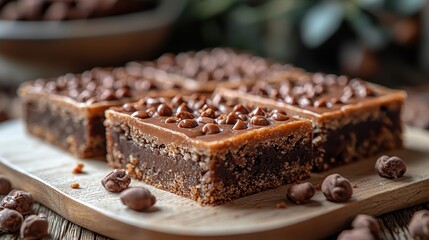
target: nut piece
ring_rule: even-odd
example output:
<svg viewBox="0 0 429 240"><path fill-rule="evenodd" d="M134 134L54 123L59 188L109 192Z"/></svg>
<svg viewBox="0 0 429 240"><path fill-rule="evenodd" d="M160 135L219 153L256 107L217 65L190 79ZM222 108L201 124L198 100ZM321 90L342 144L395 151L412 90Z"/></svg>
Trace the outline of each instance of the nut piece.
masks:
<svg viewBox="0 0 429 240"><path fill-rule="evenodd" d="M26 218L22 224L20 230L20 238L27 240L33 240L40 239L48 235L48 229L49 223L48 225L47 216L42 213L38 215L31 215Z"/></svg>
<svg viewBox="0 0 429 240"><path fill-rule="evenodd" d="M373 236L377 239L379 238L380 226L378 222L374 217L367 215L360 214L356 216L352 223L352 226L354 229L363 228L369 229Z"/></svg>
<svg viewBox="0 0 429 240"><path fill-rule="evenodd" d="M123 204L136 211L143 211L154 205L156 201L155 196L151 194L151 193L148 189L141 187L132 187L134 188L129 188L125 190L120 194L120 198Z"/></svg>
<svg viewBox="0 0 429 240"><path fill-rule="evenodd" d="M130 177L127 175L125 170L121 169L115 169L110 173L103 178L101 182L104 188L109 191L112 192L120 192L126 189L130 183L131 181Z"/></svg>
<svg viewBox="0 0 429 240"><path fill-rule="evenodd" d="M73 174L78 174L83 173L84 164L82 163L77 163L73 170L72 171Z"/></svg>
<svg viewBox="0 0 429 240"><path fill-rule="evenodd" d="M26 215L32 212L33 199L31 194L30 193L19 190L12 190L8 195L4 197L0 204L2 207L15 210L19 212L23 215Z"/></svg>
<svg viewBox="0 0 429 240"><path fill-rule="evenodd" d="M10 182L5 176L1 175L0 176L0 195L7 195L11 190L11 184Z"/></svg>
<svg viewBox="0 0 429 240"><path fill-rule="evenodd" d="M365 228L357 228L359 229L346 230L342 231L338 237L337 240L375 240L378 239L374 237L371 233L369 229Z"/></svg>
<svg viewBox="0 0 429 240"><path fill-rule="evenodd" d="M79 189L80 188L80 184L78 183L73 183L69 186L74 189Z"/></svg>
<svg viewBox="0 0 429 240"><path fill-rule="evenodd" d="M5 232L13 232L18 231L23 221L23 216L17 211L5 208L6 209L1 210L0 213L0 231Z"/></svg>
<svg viewBox="0 0 429 240"><path fill-rule="evenodd" d="M403 160L398 157L395 156L391 157L384 155L380 157L379 157L376 162L375 167L376 170L380 176L391 179L396 179L401 177L405 174L406 170L406 166Z"/></svg>
<svg viewBox="0 0 429 240"><path fill-rule="evenodd" d="M310 183L308 182L304 182L306 183L296 184L292 185L288 190L287 194L287 198L296 203L297 204L302 204L308 201L309 200L314 196L315 192L314 186Z"/></svg>
<svg viewBox="0 0 429 240"><path fill-rule="evenodd" d="M416 239L427 240L429 239L429 211L427 210L421 210L419 211L414 213L414 214L408 226L409 231L412 237Z"/></svg>
<svg viewBox="0 0 429 240"><path fill-rule="evenodd" d="M323 182L321 188L321 189L327 200L335 202L344 202L348 201L351 197L353 192L352 187L349 181L345 178L338 174L332 174L328 176L327 176Z"/></svg>

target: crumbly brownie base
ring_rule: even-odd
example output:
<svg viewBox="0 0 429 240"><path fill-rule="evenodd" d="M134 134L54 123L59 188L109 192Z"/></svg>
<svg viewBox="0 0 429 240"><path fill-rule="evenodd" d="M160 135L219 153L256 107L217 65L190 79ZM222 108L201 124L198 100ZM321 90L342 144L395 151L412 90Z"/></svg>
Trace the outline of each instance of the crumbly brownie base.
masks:
<svg viewBox="0 0 429 240"><path fill-rule="evenodd" d="M259 192L281 186L285 184L303 179L309 176L309 162L311 158L311 136L291 136L255 143L248 143L237 149L230 149L226 151L220 151L213 155L202 153L194 149L186 149L160 143L135 129L129 128L131 126L115 124L107 127L108 149L108 161L110 166L116 168L125 168L131 176L154 186L194 200L203 205L217 205Z"/></svg>
<svg viewBox="0 0 429 240"><path fill-rule="evenodd" d="M26 123L27 130L32 134L66 150L76 156L81 158L100 157L105 156L105 131L103 123L105 117L102 115L95 115L86 119L86 118L75 113L69 112L64 108L60 111L50 103L42 101L30 100L26 100L24 104L24 119Z"/></svg>
<svg viewBox="0 0 429 240"><path fill-rule="evenodd" d="M340 121L331 121L324 123L316 124L314 128L314 134L313 145L315 164L313 171L323 171L333 167L366 157L373 156L384 151L403 147L403 128L400 116L402 107L401 103L391 104L375 108L364 112L359 111L346 117Z"/></svg>

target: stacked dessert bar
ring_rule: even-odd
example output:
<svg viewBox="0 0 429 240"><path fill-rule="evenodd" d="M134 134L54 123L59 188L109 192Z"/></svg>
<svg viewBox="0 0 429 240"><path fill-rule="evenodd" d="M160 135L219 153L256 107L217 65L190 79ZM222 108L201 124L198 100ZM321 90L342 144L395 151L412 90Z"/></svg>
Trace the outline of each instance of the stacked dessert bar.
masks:
<svg viewBox="0 0 429 240"><path fill-rule="evenodd" d="M165 54L151 62L132 62L121 68L103 69L98 68L81 74L69 74L52 80L38 80L24 84L19 91L24 103L25 121L29 132L67 150L80 157L105 156L107 145L107 161L112 168L125 168L131 176L152 185L195 200L202 204L215 205L303 179L309 175L310 168L321 170L359 158L402 146L402 124L400 118L401 109L405 97L404 93L346 77L309 73L289 65L283 65L258 57L228 49L215 49L181 53L177 55Z"/></svg>

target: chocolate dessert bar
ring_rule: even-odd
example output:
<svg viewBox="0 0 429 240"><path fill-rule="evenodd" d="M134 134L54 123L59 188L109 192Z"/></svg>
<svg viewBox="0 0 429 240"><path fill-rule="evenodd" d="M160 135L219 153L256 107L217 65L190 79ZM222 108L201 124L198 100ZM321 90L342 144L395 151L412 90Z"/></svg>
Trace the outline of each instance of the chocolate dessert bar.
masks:
<svg viewBox="0 0 429 240"><path fill-rule="evenodd" d="M296 119L280 111L249 105L248 106L231 102L223 102L218 98L208 99L203 96L183 97L177 96L170 101L162 98L144 98L134 103L129 103L107 110L105 123L107 134L107 163L113 168L126 168L129 175L154 186L197 201L205 205L215 205L286 184L307 177L310 169L312 133L311 121Z"/></svg>
<svg viewBox="0 0 429 240"><path fill-rule="evenodd" d="M261 57L255 56L248 53L234 51L227 48L216 48L197 51L182 52L177 55L168 53L161 56L153 62L154 64L153 68L157 70L158 74L156 79L161 82L171 83L172 82L184 89L195 92L212 92L220 84L228 86L236 86L243 82L253 82L267 78L273 78L279 75L291 72L300 71L300 69L287 65L283 65L275 63ZM127 69L130 73L139 73L142 64L138 62L132 62L128 64ZM144 66L148 64L143 62Z"/></svg>
<svg viewBox="0 0 429 240"><path fill-rule="evenodd" d="M252 85L245 85L232 89L223 88L218 92L228 99L240 98L245 102L260 104L270 107L281 109L292 115L311 120L313 124L314 133L313 142L313 147L315 162L314 170L325 170L331 167L357 159L373 155L385 150L400 148L403 143L402 137L403 127L400 116L404 100L406 96L404 92L389 89L356 79L350 79L344 76L325 75L319 74L304 73L268 83L260 83Z"/></svg>
<svg viewBox="0 0 429 240"><path fill-rule="evenodd" d="M142 75L138 78L127 74L123 68L97 68L80 74L68 74L55 79L45 80L41 79L23 84L18 91L23 101L24 119L28 132L64 149L77 156L84 158L105 156L105 130L103 124L104 118L104 111L111 106L119 106L125 102L148 95L172 95L177 93L173 90L169 91L161 91L162 87L157 85L149 76Z"/></svg>

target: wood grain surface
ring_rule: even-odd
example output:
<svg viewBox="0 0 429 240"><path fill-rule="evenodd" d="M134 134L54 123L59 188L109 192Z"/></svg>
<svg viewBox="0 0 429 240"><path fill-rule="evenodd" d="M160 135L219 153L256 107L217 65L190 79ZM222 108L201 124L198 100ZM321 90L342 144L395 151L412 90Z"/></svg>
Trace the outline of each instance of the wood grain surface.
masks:
<svg viewBox="0 0 429 240"><path fill-rule="evenodd" d="M376 215L424 202L429 199L429 191L422 191L429 186L429 134L411 128L406 133L407 148L389 153L400 156L407 162L408 170L405 177L395 181L384 179L377 176L373 169L374 159L362 160L320 175L313 175L310 181L319 185L324 177L331 172L337 172L348 178L356 185L354 196L350 202L343 204L337 204L326 201L321 193L317 192L311 203L299 207L286 201L287 207L282 209L276 208L277 203L284 201L284 196L287 186L241 199L225 205L216 207L201 207L192 201L152 187L147 186L157 197L158 202L155 208L148 212L138 213L127 209L119 202L118 195L106 192L99 183L102 177L110 171L102 161L76 159L63 152L25 134L20 121L0 125L0 172L10 177L16 187L32 192L37 200L66 218L86 228L114 238L125 239L212 239L222 236L226 239L304 239L318 239L335 233L347 225L356 214L361 213ZM86 173L77 175L70 173L77 162L84 162ZM70 183L77 182L81 184L82 189L70 189ZM142 183L133 181L132 185L146 186Z"/></svg>

